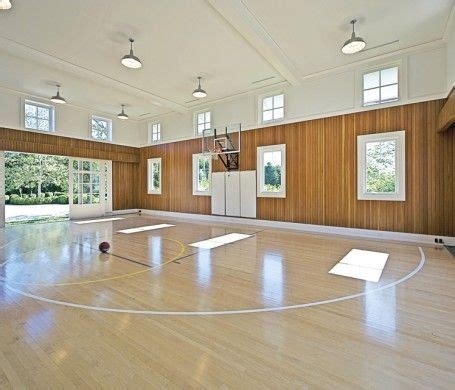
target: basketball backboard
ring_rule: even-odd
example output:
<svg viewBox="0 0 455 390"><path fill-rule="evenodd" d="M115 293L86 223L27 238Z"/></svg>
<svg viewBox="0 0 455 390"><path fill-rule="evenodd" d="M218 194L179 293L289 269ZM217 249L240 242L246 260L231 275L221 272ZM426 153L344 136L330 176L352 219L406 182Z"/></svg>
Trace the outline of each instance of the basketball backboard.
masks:
<svg viewBox="0 0 455 390"><path fill-rule="evenodd" d="M208 129L203 131L202 144L202 152L205 153L214 155L240 153L240 142L241 124L237 123L215 128Z"/></svg>

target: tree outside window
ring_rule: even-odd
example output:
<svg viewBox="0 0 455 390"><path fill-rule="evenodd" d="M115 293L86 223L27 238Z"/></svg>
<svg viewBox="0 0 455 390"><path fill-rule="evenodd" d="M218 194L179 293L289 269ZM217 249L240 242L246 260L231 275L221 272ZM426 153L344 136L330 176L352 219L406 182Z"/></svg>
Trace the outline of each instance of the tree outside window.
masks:
<svg viewBox="0 0 455 390"><path fill-rule="evenodd" d="M91 122L91 135L93 139L101 140L103 141L107 141L111 140L111 121L107 119L102 118L93 116Z"/></svg>
<svg viewBox="0 0 455 390"><path fill-rule="evenodd" d="M396 142L391 140L392 141L376 142L370 142L366 144L366 163L367 167L366 178L366 188L367 192L376 193L394 193L396 190L395 154Z"/></svg>
<svg viewBox="0 0 455 390"><path fill-rule="evenodd" d="M275 151L273 152L268 152L264 153L264 186L266 191L273 192L277 192L281 191L281 151Z"/></svg>
<svg viewBox="0 0 455 390"><path fill-rule="evenodd" d="M198 191L205 192L205 191L209 191L210 187L209 174L210 176L210 156L200 156L198 159Z"/></svg>

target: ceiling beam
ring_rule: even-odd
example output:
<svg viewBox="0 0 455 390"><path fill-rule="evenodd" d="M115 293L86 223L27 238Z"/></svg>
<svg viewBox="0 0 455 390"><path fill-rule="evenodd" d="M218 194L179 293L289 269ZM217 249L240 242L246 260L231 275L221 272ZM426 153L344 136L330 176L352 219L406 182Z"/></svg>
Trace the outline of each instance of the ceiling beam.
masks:
<svg viewBox="0 0 455 390"><path fill-rule="evenodd" d="M241 0L206 0L211 7L226 20L228 24L242 36L274 69L287 81L292 85L299 85L301 80L295 67L255 16Z"/></svg>
<svg viewBox="0 0 455 390"><path fill-rule="evenodd" d="M4 51L12 56L24 59L63 71L78 77L83 77L84 79L105 87L111 88L144 100L154 105L167 108L180 113L185 113L189 110L184 106L178 103L154 94L150 92L113 78L72 63L22 44L4 37L0 37L0 51Z"/></svg>

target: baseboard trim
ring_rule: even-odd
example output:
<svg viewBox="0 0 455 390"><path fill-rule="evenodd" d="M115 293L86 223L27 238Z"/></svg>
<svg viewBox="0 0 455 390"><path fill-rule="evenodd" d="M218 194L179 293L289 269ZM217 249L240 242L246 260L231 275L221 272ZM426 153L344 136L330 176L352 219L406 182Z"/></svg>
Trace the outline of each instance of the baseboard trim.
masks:
<svg viewBox="0 0 455 390"><path fill-rule="evenodd" d="M126 209L122 210L114 210L111 212L105 214L107 215L115 215L130 214L134 214L139 212L139 209Z"/></svg>
<svg viewBox="0 0 455 390"><path fill-rule="evenodd" d="M243 218L200 214L194 214L155 210L142 209L141 212L147 215L180 219L189 219L195 221L217 222L280 229L287 229L304 232L341 235L346 236L352 236L373 239L386 240L424 244L434 244L435 237L443 239L445 245L455 245L455 237L396 232L342 227L296 223L288 222L265 220Z"/></svg>

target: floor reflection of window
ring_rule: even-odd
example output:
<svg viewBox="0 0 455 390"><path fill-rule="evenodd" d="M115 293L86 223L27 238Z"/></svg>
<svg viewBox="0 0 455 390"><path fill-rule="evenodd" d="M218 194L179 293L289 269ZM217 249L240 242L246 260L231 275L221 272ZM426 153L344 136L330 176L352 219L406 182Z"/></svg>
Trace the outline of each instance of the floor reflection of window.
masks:
<svg viewBox="0 0 455 390"><path fill-rule="evenodd" d="M387 289L369 294L365 295L364 306L366 329L367 334L372 337L385 343L394 343L396 334L396 303L395 286ZM373 288L377 285L373 283L367 282L365 288Z"/></svg>
<svg viewBox="0 0 455 390"><path fill-rule="evenodd" d="M27 319L24 325L25 330L27 339L36 342L36 340L41 338L49 334L53 327L54 321L54 310L41 310L30 315Z"/></svg>
<svg viewBox="0 0 455 390"><path fill-rule="evenodd" d="M211 264L211 252L202 250L198 252L197 261L197 266L198 282L201 287L208 287L210 283L211 275L212 271Z"/></svg>
<svg viewBox="0 0 455 390"><path fill-rule="evenodd" d="M264 254L263 265L262 279L263 287L263 300L271 303L281 304L283 300L283 269L282 258L280 255L272 254Z"/></svg>
<svg viewBox="0 0 455 390"><path fill-rule="evenodd" d="M157 236L159 237L149 237L149 248L151 248L152 254L151 252L152 264L154 265L158 265L162 263L161 254L161 237Z"/></svg>

